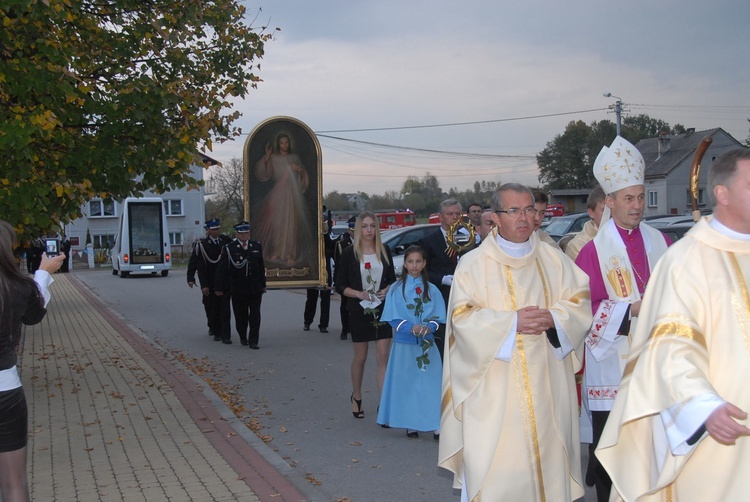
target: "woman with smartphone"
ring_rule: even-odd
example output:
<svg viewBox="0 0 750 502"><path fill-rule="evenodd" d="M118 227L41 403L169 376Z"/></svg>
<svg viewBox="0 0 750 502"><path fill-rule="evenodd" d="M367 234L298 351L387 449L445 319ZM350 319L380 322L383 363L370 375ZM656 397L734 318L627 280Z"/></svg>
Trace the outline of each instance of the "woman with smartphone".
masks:
<svg viewBox="0 0 750 502"><path fill-rule="evenodd" d="M4 502L29 501L27 473L27 446L28 412L25 396L16 366L16 350L21 334L21 324L32 325L40 322L46 314L46 306L50 297L49 286L53 281L51 274L58 270L65 258L64 253L51 258L43 252L40 265L33 278L21 272L12 251L15 234L11 224L0 220L0 493Z"/></svg>

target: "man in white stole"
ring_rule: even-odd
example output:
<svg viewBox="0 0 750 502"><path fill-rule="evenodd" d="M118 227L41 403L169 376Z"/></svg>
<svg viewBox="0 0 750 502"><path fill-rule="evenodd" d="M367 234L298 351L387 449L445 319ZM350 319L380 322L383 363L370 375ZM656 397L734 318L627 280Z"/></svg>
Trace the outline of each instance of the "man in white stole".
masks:
<svg viewBox="0 0 750 502"><path fill-rule="evenodd" d="M618 390L629 348L629 334L638 315L642 296L651 271L670 243L661 232L641 222L645 199L643 158L636 148L624 139L618 136L609 148L604 147L594 163L594 174L605 193L605 210L599 230L593 240L583 246L575 262L589 277L592 307L594 311L593 322L585 340L585 366L582 390L585 412L590 413L593 436L589 465L596 488L598 502L606 502L609 498L611 483L606 472L598 463L593 453ZM587 422L583 416L582 427Z"/></svg>
<svg viewBox="0 0 750 502"><path fill-rule="evenodd" d="M750 499L750 430L746 427L750 401L750 293L748 287L750 276L750 150L742 148L724 153L713 163L707 183L715 215L705 217L666 253L656 268L648 287L620 389L596 453L609 473L616 489L612 500L643 501L736 501Z"/></svg>
<svg viewBox="0 0 750 502"><path fill-rule="evenodd" d="M439 466L454 472L454 488L462 488L462 499L474 501L551 501L574 500L584 495L580 466L580 446L577 425L578 412L574 374L580 365L573 350L581 341L591 323L591 314L586 276L559 250L541 243L533 230L534 200L528 188L518 184L505 184L492 197L493 220L497 226L476 250L464 256L455 271L448 309L446 352L444 358Z"/></svg>

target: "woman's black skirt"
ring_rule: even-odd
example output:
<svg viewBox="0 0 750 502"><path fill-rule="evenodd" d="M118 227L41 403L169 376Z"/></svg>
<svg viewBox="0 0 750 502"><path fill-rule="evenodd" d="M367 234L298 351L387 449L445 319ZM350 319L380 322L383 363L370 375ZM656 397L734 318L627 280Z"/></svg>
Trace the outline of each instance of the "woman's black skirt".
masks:
<svg viewBox="0 0 750 502"><path fill-rule="evenodd" d="M0 391L0 452L5 452L14 451L27 446L28 417L28 410L23 387L7 391Z"/></svg>

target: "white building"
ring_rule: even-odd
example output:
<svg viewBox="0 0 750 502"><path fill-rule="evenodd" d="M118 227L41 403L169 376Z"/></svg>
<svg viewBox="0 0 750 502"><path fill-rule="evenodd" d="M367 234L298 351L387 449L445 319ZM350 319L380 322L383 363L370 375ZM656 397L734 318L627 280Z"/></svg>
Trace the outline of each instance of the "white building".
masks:
<svg viewBox="0 0 750 502"><path fill-rule="evenodd" d="M178 256L190 250L190 243L206 234L203 228L205 211L204 194L204 187L190 190L185 188L158 194L148 191L143 193L143 197L158 197L163 198L167 217L167 223L173 255ZM91 237L91 241L95 249L110 249L113 245L117 231L118 220L122 207L121 203L110 199L106 200L95 198L82 207L82 216L65 226L66 233L71 241L74 258L84 250L86 243L87 230ZM194 164L191 168L192 177L197 180L203 180L204 168ZM216 160L202 154L203 159L212 165L219 164Z"/></svg>

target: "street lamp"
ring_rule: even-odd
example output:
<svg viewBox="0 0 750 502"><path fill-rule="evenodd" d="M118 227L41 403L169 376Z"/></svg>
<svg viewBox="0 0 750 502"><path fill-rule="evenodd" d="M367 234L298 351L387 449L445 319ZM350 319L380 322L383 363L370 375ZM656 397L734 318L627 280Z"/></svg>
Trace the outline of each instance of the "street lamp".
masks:
<svg viewBox="0 0 750 502"><path fill-rule="evenodd" d="M622 98L613 95L609 91L602 94L605 97L611 97L617 100L614 106L616 115L616 119L617 135L620 136L621 134L621 125L622 103Z"/></svg>

